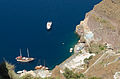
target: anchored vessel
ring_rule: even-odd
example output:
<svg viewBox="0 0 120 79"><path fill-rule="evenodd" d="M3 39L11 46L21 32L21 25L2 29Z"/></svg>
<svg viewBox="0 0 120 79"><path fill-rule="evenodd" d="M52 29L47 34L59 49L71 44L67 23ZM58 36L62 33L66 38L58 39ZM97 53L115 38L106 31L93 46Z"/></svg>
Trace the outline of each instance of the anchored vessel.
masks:
<svg viewBox="0 0 120 79"><path fill-rule="evenodd" d="M48 29L46 30L50 30L51 28L52 22L47 22L46 28Z"/></svg>
<svg viewBox="0 0 120 79"><path fill-rule="evenodd" d="M44 66L40 65L39 66L35 66L35 69L38 70L38 69L41 70L48 70L49 68L45 66L45 60L44 62Z"/></svg>
<svg viewBox="0 0 120 79"><path fill-rule="evenodd" d="M20 56L16 57L16 60L19 62L30 62L34 60L34 58L30 57L29 56L29 51L27 47L27 51L28 57L22 57L21 48L20 51Z"/></svg>
<svg viewBox="0 0 120 79"><path fill-rule="evenodd" d="M70 48L70 54L73 50L73 48Z"/></svg>

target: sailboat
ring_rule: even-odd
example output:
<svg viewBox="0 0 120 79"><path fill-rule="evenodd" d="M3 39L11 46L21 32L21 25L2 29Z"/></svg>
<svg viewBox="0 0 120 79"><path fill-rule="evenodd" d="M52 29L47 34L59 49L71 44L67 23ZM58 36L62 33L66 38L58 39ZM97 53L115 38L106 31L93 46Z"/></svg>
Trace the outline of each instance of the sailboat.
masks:
<svg viewBox="0 0 120 79"><path fill-rule="evenodd" d="M35 66L35 69L38 70L38 69L42 69L43 66L42 65L39 65ZM39 61L40 63L40 60Z"/></svg>
<svg viewBox="0 0 120 79"><path fill-rule="evenodd" d="M48 67L45 66L45 59L44 61L44 65L42 69L44 70L48 70Z"/></svg>
<svg viewBox="0 0 120 79"><path fill-rule="evenodd" d="M27 51L28 57L22 57L21 48L20 51L20 56L16 57L16 60L19 62L30 62L34 60L34 58L30 57L29 56L29 51L27 47Z"/></svg>
<svg viewBox="0 0 120 79"><path fill-rule="evenodd" d="M49 68L45 66L45 60L44 62L44 66L40 65L35 67L36 70L40 69L41 70L48 70Z"/></svg>

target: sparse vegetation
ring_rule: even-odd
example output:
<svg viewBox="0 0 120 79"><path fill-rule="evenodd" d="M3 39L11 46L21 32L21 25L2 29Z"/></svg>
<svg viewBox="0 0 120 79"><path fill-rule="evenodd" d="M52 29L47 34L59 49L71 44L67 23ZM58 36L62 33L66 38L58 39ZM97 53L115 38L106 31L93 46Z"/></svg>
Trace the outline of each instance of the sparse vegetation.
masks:
<svg viewBox="0 0 120 79"><path fill-rule="evenodd" d="M65 72L64 75L66 78L67 79L77 79L84 78L84 75L82 74L75 73L67 68L65 68Z"/></svg>
<svg viewBox="0 0 120 79"><path fill-rule="evenodd" d="M101 23L106 23L108 22L104 19L100 17L96 16L96 20Z"/></svg>
<svg viewBox="0 0 120 79"><path fill-rule="evenodd" d="M89 60L91 60L93 56L88 57L90 58L85 58L84 61L87 65L89 62Z"/></svg>
<svg viewBox="0 0 120 79"><path fill-rule="evenodd" d="M106 28L111 30L114 31L115 31L115 26L112 25L111 22L110 22L102 17L98 16L94 14L92 14L92 16L96 22L97 22L103 25L104 27L101 28Z"/></svg>
<svg viewBox="0 0 120 79"><path fill-rule="evenodd" d="M79 53L80 54L83 52L80 50Z"/></svg>
<svg viewBox="0 0 120 79"><path fill-rule="evenodd" d="M105 50L107 47L104 45L100 44L99 46L100 50Z"/></svg>
<svg viewBox="0 0 120 79"><path fill-rule="evenodd" d="M93 53L97 54L106 49L106 46L102 44L96 43L92 42L94 43L90 43L90 46L88 50L89 50L89 53Z"/></svg>
<svg viewBox="0 0 120 79"><path fill-rule="evenodd" d="M118 52L116 53L120 53L120 49L116 51Z"/></svg>
<svg viewBox="0 0 120 79"><path fill-rule="evenodd" d="M102 78L92 77L90 78L87 79L100 79Z"/></svg>
<svg viewBox="0 0 120 79"><path fill-rule="evenodd" d="M106 23L109 22L101 17L97 16L94 14L92 14L92 16L97 22L102 23Z"/></svg>

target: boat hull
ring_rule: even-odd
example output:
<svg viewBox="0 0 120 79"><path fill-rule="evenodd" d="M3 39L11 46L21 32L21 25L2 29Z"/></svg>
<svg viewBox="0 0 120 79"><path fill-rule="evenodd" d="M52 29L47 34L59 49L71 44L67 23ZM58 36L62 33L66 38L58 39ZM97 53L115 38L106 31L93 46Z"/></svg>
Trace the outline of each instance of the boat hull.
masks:
<svg viewBox="0 0 120 79"><path fill-rule="evenodd" d="M34 61L34 58L29 58L25 60L23 59L15 59L19 62L30 62Z"/></svg>

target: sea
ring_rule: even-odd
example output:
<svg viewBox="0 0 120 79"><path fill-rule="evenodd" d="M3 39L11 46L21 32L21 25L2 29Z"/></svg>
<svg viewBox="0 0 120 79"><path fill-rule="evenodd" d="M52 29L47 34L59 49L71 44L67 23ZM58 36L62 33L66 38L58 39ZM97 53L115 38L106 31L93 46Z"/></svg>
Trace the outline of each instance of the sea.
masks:
<svg viewBox="0 0 120 79"><path fill-rule="evenodd" d="M77 42L79 38L75 32L76 25L78 25L82 19L83 21L86 13L93 9L94 5L100 2L102 0L0 0L0 62L2 62L5 60L14 65L15 65L15 69L16 71L25 69L28 70L34 70L35 65L44 65L52 69L57 65L61 63L73 54L69 52L69 49L74 47ZM22 52L22 56L27 56L27 52L26 51L27 47L29 49L30 57L34 57L35 61L28 63L21 63L16 61L15 58L21 53L19 53L21 48ZM48 31L46 28L46 24L48 21L52 21L52 26L51 30Z"/></svg>

